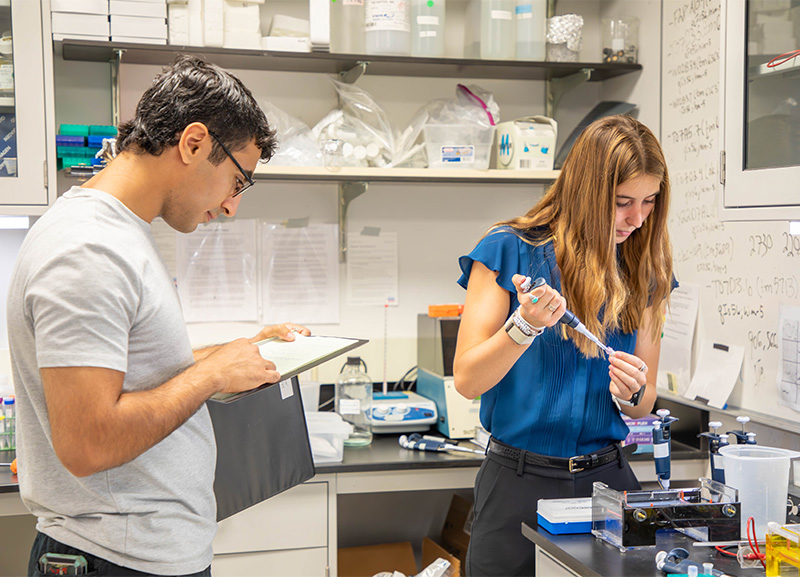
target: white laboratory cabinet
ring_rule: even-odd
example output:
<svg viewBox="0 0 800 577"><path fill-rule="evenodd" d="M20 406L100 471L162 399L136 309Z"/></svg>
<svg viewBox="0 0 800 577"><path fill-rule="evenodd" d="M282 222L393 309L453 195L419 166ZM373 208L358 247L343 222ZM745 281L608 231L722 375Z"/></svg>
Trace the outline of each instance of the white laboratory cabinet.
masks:
<svg viewBox="0 0 800 577"><path fill-rule="evenodd" d="M55 198L55 185L56 167L54 137L54 117L52 60L53 56L50 38L49 3L29 0L0 0L0 214L42 214Z"/></svg>
<svg viewBox="0 0 800 577"><path fill-rule="evenodd" d="M800 177L800 59L780 57L799 48L800 9L788 0L771 0L767 2L722 0L720 53L722 82L721 112L719 121L720 139L720 181L723 186L721 220L800 220L800 193L797 186Z"/></svg>

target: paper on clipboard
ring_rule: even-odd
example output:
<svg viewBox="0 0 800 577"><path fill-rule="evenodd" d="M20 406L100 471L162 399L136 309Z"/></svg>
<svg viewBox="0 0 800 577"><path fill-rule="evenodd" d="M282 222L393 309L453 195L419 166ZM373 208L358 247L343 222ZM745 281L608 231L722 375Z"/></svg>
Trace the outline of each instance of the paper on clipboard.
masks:
<svg viewBox="0 0 800 577"><path fill-rule="evenodd" d="M690 384L684 396L691 400L699 397L708 401L708 405L717 408L723 408L739 377L744 356L744 347L740 346L715 343L709 340L704 340L700 348L698 364Z"/></svg>
<svg viewBox="0 0 800 577"><path fill-rule="evenodd" d="M335 337L314 335L308 336L297 334L294 341L285 341L276 337L256 343L262 356L276 365L276 369L281 375L281 381L285 381L299 374L368 342L368 340L342 337ZM219 393L212 396L210 400L226 403L232 402L254 393L275 383L269 383L255 389L237 393Z"/></svg>

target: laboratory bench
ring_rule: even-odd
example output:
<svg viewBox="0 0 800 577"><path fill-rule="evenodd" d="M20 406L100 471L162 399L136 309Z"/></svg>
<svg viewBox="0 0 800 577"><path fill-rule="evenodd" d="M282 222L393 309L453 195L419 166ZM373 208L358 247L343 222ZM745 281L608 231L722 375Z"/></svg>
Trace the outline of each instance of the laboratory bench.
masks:
<svg viewBox="0 0 800 577"><path fill-rule="evenodd" d="M667 551L679 547L689 551L689 559L699 563L713 562L714 569L735 577L764 576L764 568L742 569L736 559L717 553L713 547L693 547L694 540L676 531L661 531L656 533L656 546L634 548L623 553L615 546L590 534L571 534L553 535L544 529L536 528L535 520L530 523L522 523L522 533L536 548L536 577L663 577L667 574L656 568L655 557L658 551Z"/></svg>
<svg viewBox="0 0 800 577"><path fill-rule="evenodd" d="M346 447L342 462L316 465L316 475L305 483L220 522L214 545L215 556L212 569L216 575L250 574L333 577L337 575L337 548L408 540L418 546L424 536L438 541L454 493L470 499L475 477L484 457L480 454L462 453L437 453L407 450L398 444L398 435L376 435L371 445L364 447ZM0 467L0 536L5 535L3 525L25 526L25 531L16 530L21 558L26 558L34 523L19 498L17 480L6 467ZM673 442L672 479L691 481L707 474L707 452ZM631 467L643 483L656 481L651 453L630 456ZM462 440L461 445L477 447Z"/></svg>

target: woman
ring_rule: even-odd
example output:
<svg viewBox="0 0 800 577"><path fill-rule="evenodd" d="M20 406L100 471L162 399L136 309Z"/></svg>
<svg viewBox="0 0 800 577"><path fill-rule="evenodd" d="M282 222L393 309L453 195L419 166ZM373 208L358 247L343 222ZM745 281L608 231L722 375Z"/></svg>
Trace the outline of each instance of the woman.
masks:
<svg viewBox="0 0 800 577"><path fill-rule="evenodd" d="M455 387L466 398L481 396L481 422L492 435L487 456L476 479L474 517L466 565L468 575L533 575L535 547L520 534L521 521L535 526L537 499L589 497L595 480L619 490L641 488L618 445L629 433L619 411L635 418L650 414L656 398L655 382L664 306L673 287L672 257L667 227L670 187L663 151L650 129L629 116L610 116L591 123L576 141L557 180L539 203L524 215L493 226L470 254L459 259L463 275L458 281L467 291L454 362ZM558 321L568 308L612 351L608 357L596 344ZM527 292L526 277L544 279L547 283ZM639 404L629 405L635 394Z"/></svg>

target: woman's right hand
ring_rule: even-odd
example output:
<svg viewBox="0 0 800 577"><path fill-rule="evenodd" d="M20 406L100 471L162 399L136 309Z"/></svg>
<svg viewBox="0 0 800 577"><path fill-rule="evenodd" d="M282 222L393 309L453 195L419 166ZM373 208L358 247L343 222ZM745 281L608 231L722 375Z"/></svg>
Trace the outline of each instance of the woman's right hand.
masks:
<svg viewBox="0 0 800 577"><path fill-rule="evenodd" d="M517 291L517 297L520 304L520 313L524 320L536 328L553 327L566 312L566 300L553 288L546 284L538 287L527 293L522 291L521 286L527 278L523 275L515 274L511 279Z"/></svg>

